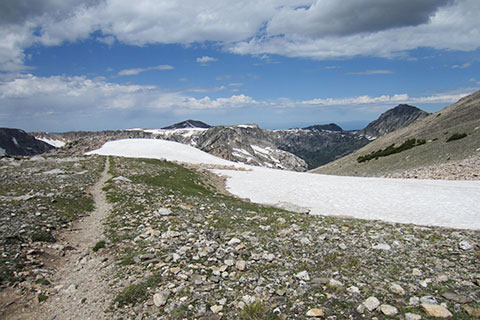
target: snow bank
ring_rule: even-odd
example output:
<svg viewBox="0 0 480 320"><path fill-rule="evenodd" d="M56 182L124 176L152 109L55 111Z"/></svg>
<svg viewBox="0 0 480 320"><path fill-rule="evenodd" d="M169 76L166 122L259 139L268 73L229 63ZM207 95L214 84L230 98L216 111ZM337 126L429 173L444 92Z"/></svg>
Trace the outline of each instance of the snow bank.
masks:
<svg viewBox="0 0 480 320"><path fill-rule="evenodd" d="M227 187L230 192L242 198L248 198L257 203L276 205L283 205L287 203L310 210L311 214L348 216L365 219L376 219L384 221L480 230L480 207L478 203L480 196L480 181L454 181L398 179L367 178L332 176L294 172L247 166L221 159L189 146L171 141L144 139L128 139L109 142L98 150L90 152L95 154L164 159L196 164L208 164L244 167L248 167L251 171L219 170L211 170L215 173L228 176Z"/></svg>
<svg viewBox="0 0 480 320"><path fill-rule="evenodd" d="M245 167L244 165L222 159L209 154L190 146L175 142L157 139L124 139L105 143L100 149L89 152L86 154L94 154L120 156L136 158L144 158L165 159L171 161L175 161L193 164L206 164L226 166Z"/></svg>
<svg viewBox="0 0 480 320"><path fill-rule="evenodd" d="M44 142L57 148L59 148L63 147L66 143L63 141L54 139L44 138L46 137L42 137L40 138L36 138L36 139Z"/></svg>
<svg viewBox="0 0 480 320"><path fill-rule="evenodd" d="M346 216L365 219L376 219L385 221L470 229L480 229L480 207L478 203L480 196L480 181L461 181L393 179L349 177L321 175L309 173L301 173L254 167L252 171L213 170L215 173L228 176L227 183L227 188L231 193L243 198L249 198L252 202L274 205L287 202L301 207L310 209L311 214Z"/></svg>

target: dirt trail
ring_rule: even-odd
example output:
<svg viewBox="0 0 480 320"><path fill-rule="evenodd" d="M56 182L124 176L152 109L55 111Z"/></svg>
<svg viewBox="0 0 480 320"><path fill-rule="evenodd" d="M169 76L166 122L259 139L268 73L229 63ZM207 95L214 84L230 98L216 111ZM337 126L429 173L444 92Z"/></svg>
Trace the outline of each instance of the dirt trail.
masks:
<svg viewBox="0 0 480 320"><path fill-rule="evenodd" d="M112 295L110 291L108 282L111 277L111 269L113 265L110 259L100 252L95 253L91 250L97 242L103 239L103 227L102 223L111 209L111 205L107 202L102 188L104 184L110 177L108 173L109 163L107 158L105 169L99 180L90 191L95 202L95 210L76 224L74 230L61 235L59 243L76 248L68 252L65 257L60 260L58 265L54 266L55 272L52 283L54 287L54 293L49 295L48 301L34 305L24 313L15 315L9 319L32 319L36 320L45 319L52 320L75 319L107 319L103 313L110 305Z"/></svg>

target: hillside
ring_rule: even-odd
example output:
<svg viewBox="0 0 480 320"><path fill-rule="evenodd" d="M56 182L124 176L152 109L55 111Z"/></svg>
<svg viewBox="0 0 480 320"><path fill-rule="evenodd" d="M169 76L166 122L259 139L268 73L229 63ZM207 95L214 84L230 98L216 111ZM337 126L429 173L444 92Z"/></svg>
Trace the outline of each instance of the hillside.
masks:
<svg viewBox="0 0 480 320"><path fill-rule="evenodd" d="M372 138L377 138L383 136L400 128L405 127L411 124L420 119L422 119L429 115L428 113L413 106L405 104L401 104L396 107L389 110L380 115L380 117L370 123L362 130L360 132L365 135Z"/></svg>
<svg viewBox="0 0 480 320"><path fill-rule="evenodd" d="M343 158L311 171L317 173L341 175L372 176L380 176L417 168L436 166L454 161L458 161L477 156L480 150L480 91L461 99L456 103L424 118L404 128L399 129L374 141L353 153ZM368 155L380 150L384 150L393 144L397 147L409 139L416 139L425 140L426 143L416 146L408 150L360 163L356 160L360 157ZM466 134L466 136L458 140L446 142L455 134Z"/></svg>
<svg viewBox="0 0 480 320"><path fill-rule="evenodd" d="M37 155L48 151L54 149L53 146L42 141L38 140L34 137L28 134L24 131L19 129L7 128L0 128L0 156L6 155L15 156L26 156Z"/></svg>

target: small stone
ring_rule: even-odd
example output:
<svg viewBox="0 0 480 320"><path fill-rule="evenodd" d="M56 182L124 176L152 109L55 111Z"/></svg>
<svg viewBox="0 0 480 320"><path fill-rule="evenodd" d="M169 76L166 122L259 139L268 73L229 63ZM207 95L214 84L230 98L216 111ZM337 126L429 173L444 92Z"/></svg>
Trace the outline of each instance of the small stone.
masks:
<svg viewBox="0 0 480 320"><path fill-rule="evenodd" d="M409 300L409 305L418 306L420 303L420 298L415 296L413 298L412 296Z"/></svg>
<svg viewBox="0 0 480 320"><path fill-rule="evenodd" d="M241 240L237 238L235 238L235 237L231 239L228 243L229 246L233 246L241 243Z"/></svg>
<svg viewBox="0 0 480 320"><path fill-rule="evenodd" d="M405 316L405 320L420 320L423 318L420 315L412 313L406 313Z"/></svg>
<svg viewBox="0 0 480 320"><path fill-rule="evenodd" d="M167 216L172 215L172 211L170 209L166 208L161 208L159 209L155 211L154 210L154 214L162 216Z"/></svg>
<svg viewBox="0 0 480 320"><path fill-rule="evenodd" d="M440 305L430 304L426 303L422 303L421 306L422 308L428 316L440 318L447 318L452 317L452 313L446 308Z"/></svg>
<svg viewBox="0 0 480 320"><path fill-rule="evenodd" d="M395 283L394 283L390 285L389 290L393 293L400 295L405 295L405 290L399 285Z"/></svg>
<svg viewBox="0 0 480 320"><path fill-rule="evenodd" d="M420 298L420 301L423 305L423 303L428 304L438 304L438 302L435 297L431 296L424 296Z"/></svg>
<svg viewBox="0 0 480 320"><path fill-rule="evenodd" d="M304 245L311 245L311 241L306 237L302 237L300 240L300 243Z"/></svg>
<svg viewBox="0 0 480 320"><path fill-rule="evenodd" d="M223 310L223 306L221 305L214 305L210 307L210 310L214 313L216 314L222 311Z"/></svg>
<svg viewBox="0 0 480 320"><path fill-rule="evenodd" d="M363 302L363 304L370 312L375 310L376 309L377 309L380 304L379 300L376 297L372 296L368 298Z"/></svg>
<svg viewBox="0 0 480 320"><path fill-rule="evenodd" d="M395 307L387 304L384 304L380 305L379 309L384 315L391 316L395 315L398 313L398 309Z"/></svg>
<svg viewBox="0 0 480 320"><path fill-rule="evenodd" d="M442 294L443 297L449 300L459 303L464 304L472 301L472 299L466 296L455 294L457 293L450 292L446 292Z"/></svg>
<svg viewBox="0 0 480 320"><path fill-rule="evenodd" d="M180 270L180 268L178 267L173 267L168 270L173 274L178 274Z"/></svg>
<svg viewBox="0 0 480 320"><path fill-rule="evenodd" d="M344 243L340 243L339 246L340 249L342 250L346 250L347 248L347 247Z"/></svg>
<svg viewBox="0 0 480 320"><path fill-rule="evenodd" d="M277 219L277 222L280 224L285 224L286 222L287 221L283 218L281 217Z"/></svg>
<svg viewBox="0 0 480 320"><path fill-rule="evenodd" d="M269 253L271 254L264 253L266 254L263 254L262 258L270 262L274 260L275 256L276 255Z"/></svg>
<svg viewBox="0 0 480 320"><path fill-rule="evenodd" d="M464 240L459 243L459 247L463 250L472 250L473 248L473 247L468 241Z"/></svg>
<svg viewBox="0 0 480 320"><path fill-rule="evenodd" d="M238 260L235 265L235 268L240 271L241 271L245 270L246 266L246 262L243 260Z"/></svg>
<svg viewBox="0 0 480 320"><path fill-rule="evenodd" d="M449 277L448 276L443 274L444 275L439 275L436 279L437 282L445 282L449 280Z"/></svg>
<svg viewBox="0 0 480 320"><path fill-rule="evenodd" d="M301 280L308 281L310 280L310 278L307 271L302 271L298 273L294 276L297 278Z"/></svg>
<svg viewBox="0 0 480 320"><path fill-rule="evenodd" d="M420 276L422 275L422 271L420 269L416 268L415 267L412 271L412 275L415 276Z"/></svg>
<svg viewBox="0 0 480 320"><path fill-rule="evenodd" d="M317 308L313 308L315 309L310 309L306 314L307 317L322 317L324 316L324 312L323 309Z"/></svg>
<svg viewBox="0 0 480 320"><path fill-rule="evenodd" d="M340 281L333 279L331 279L328 284L329 287L333 287L335 288L342 287L343 285Z"/></svg>
<svg viewBox="0 0 480 320"><path fill-rule="evenodd" d="M358 287L354 286L351 286L347 288L347 291L352 294L360 294L360 291Z"/></svg>
<svg viewBox="0 0 480 320"><path fill-rule="evenodd" d="M167 301L171 291L165 290L154 294L153 299L153 301L155 306L160 307L166 304Z"/></svg>
<svg viewBox="0 0 480 320"><path fill-rule="evenodd" d="M480 308L474 308L467 305L463 305L463 309L472 317L476 318L480 318Z"/></svg>
<svg viewBox="0 0 480 320"><path fill-rule="evenodd" d="M77 290L77 286L75 284L71 284L65 291L65 293L72 294L70 293L75 293Z"/></svg>
<svg viewBox="0 0 480 320"><path fill-rule="evenodd" d="M387 251L391 250L391 246L389 245L384 243L380 243L380 244L373 245L372 248L376 250L382 250Z"/></svg>
<svg viewBox="0 0 480 320"><path fill-rule="evenodd" d="M224 264L227 266L233 266L235 263L236 262L232 259L226 259L225 261L224 259Z"/></svg>

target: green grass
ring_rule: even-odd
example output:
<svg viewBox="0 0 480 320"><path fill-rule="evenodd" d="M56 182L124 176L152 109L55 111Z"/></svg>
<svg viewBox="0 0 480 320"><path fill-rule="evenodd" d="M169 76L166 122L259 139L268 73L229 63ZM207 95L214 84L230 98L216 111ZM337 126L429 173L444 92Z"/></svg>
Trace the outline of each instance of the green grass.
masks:
<svg viewBox="0 0 480 320"><path fill-rule="evenodd" d="M466 137L468 135L465 133L455 133L451 135L446 141L447 142L449 142L461 139Z"/></svg>
<svg viewBox="0 0 480 320"><path fill-rule="evenodd" d="M57 197L52 205L57 212L61 215L68 219L75 219L80 215L94 210L94 202L93 198L89 195L83 195L83 196L68 198Z"/></svg>
<svg viewBox="0 0 480 320"><path fill-rule="evenodd" d="M102 248L104 248L106 246L106 242L105 240L101 240L96 243L92 249L93 252L96 252Z"/></svg>
<svg viewBox="0 0 480 320"><path fill-rule="evenodd" d="M260 302L255 302L244 307L244 308L240 314L238 319L241 320L271 320L280 319L280 317L269 310L267 306L266 306Z"/></svg>
<svg viewBox="0 0 480 320"><path fill-rule="evenodd" d="M49 232L42 230L38 230L40 231L36 231L31 234L31 241L34 242L48 242L52 243L56 241L56 240L53 235Z"/></svg>
<svg viewBox="0 0 480 320"><path fill-rule="evenodd" d="M116 297L114 301L121 307L128 305L134 305L141 302L145 301L150 295L149 290L155 288L163 280L162 276L158 275L154 275L144 281L137 284L133 284L123 289Z"/></svg>

